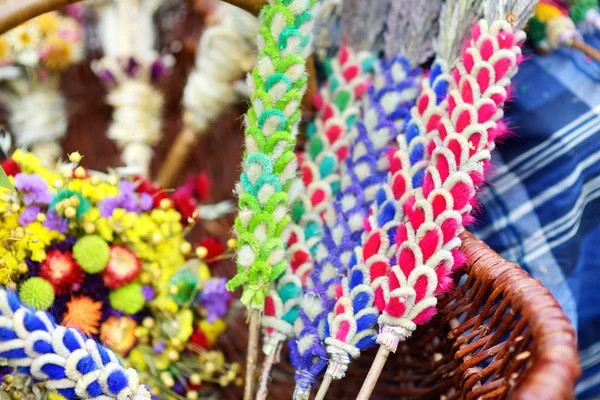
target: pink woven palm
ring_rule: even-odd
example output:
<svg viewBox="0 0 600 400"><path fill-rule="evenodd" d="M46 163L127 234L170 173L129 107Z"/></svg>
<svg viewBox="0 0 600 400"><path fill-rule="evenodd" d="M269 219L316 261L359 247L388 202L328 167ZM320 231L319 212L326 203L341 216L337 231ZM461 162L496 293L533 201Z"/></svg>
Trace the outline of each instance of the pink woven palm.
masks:
<svg viewBox="0 0 600 400"><path fill-rule="evenodd" d="M422 189L406 200L403 207L407 220L399 225L396 240L399 245L396 257L397 261L387 276L388 286L384 295L385 307L379 321L382 329L377 341L394 352L399 340L404 340L420 325L426 322L435 314L437 301L436 296L449 290L452 283L451 272L464 263L464 257L458 250L461 243L459 235L472 220L471 214L477 188L483 183L485 166L489 160L499 128L496 122L503 116L502 107L507 98L512 76L516 73L518 64L521 59L521 45L525 38L523 31L514 32L508 22L498 21L489 26L486 21L481 21L472 28L472 40L463 52L462 59L453 74L456 87L449 93L446 112L437 125L439 141L432 153L430 164L426 171Z"/></svg>

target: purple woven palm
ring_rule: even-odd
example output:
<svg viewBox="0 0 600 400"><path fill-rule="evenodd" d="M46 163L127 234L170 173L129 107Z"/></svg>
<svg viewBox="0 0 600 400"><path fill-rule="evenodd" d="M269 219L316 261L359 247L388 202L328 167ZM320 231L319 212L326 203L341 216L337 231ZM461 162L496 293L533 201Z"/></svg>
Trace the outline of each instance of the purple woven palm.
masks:
<svg viewBox="0 0 600 400"><path fill-rule="evenodd" d="M388 154L393 151L395 138L408 116L418 90L417 71L411 71L408 62L401 57L388 62L381 62L377 79L384 84L377 90L372 90L369 95L369 108L365 111L363 119L357 123L356 131L342 181L342 191L325 215L324 237L317 250L315 267L310 280L310 285L305 295L297 327L299 331L294 339L289 342L291 362L296 371L296 382L295 399L307 398L314 383L328 364L324 341L329 334L327 318L342 290L340 281L346 276L353 249L360 241L369 207L375 198L377 188L386 182L389 169Z"/></svg>

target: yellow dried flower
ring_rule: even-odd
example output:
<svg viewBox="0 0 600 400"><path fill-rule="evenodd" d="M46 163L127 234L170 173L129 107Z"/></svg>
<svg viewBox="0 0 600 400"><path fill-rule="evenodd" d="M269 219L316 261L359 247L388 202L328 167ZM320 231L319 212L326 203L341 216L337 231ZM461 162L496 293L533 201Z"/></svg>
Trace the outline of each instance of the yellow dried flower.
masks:
<svg viewBox="0 0 600 400"><path fill-rule="evenodd" d="M55 32L58 28L60 19L56 12L49 12L38 17L33 20L37 26L41 34L45 36Z"/></svg>
<svg viewBox="0 0 600 400"><path fill-rule="evenodd" d="M26 23L19 26L8 32L6 37L9 43L13 46L16 51L20 51L37 47L39 43L40 39L40 32L36 25L32 23Z"/></svg>
<svg viewBox="0 0 600 400"><path fill-rule="evenodd" d="M10 57L11 52L10 51L10 47L7 40L4 36L0 36L0 61L4 60Z"/></svg>
<svg viewBox="0 0 600 400"><path fill-rule="evenodd" d="M78 163L83 159L82 155L77 151L69 154L68 157L71 162Z"/></svg>
<svg viewBox="0 0 600 400"><path fill-rule="evenodd" d="M62 37L56 34L53 34L44 41L42 55L43 53L42 59L45 65L49 70L56 71L66 70L74 61L74 54L72 44L65 42Z"/></svg>

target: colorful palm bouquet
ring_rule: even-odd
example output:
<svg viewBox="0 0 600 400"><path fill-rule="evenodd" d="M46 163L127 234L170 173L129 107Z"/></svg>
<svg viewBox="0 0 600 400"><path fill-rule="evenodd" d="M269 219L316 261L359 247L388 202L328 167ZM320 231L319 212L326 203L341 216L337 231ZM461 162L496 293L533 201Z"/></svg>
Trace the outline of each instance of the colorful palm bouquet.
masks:
<svg viewBox="0 0 600 400"><path fill-rule="evenodd" d="M59 89L60 76L66 69L82 60L84 53L84 31L77 19L54 12L49 12L29 21L0 36L0 100L8 107L10 128L14 135L17 146L29 148L46 161L53 162L63 153L59 141L66 135L68 123L65 100Z"/></svg>
<svg viewBox="0 0 600 400"><path fill-rule="evenodd" d="M203 382L212 382L223 387L237 380L239 365L226 363L222 353L210 350L220 333L227 328L223 318L229 309L230 295L225 288L225 279L211 276L210 265L227 257L225 246L214 239L208 239L193 247L184 236L197 223L195 194L207 188L208 181L199 176L171 195L141 178L129 179L87 170L80 165L81 155L72 153L67 164L57 165L55 169L46 168L33 154L18 150L2 165L15 187L15 191L3 191L0 197L0 284L17 291L23 304L37 311L48 311L60 325L73 329L104 344L140 373L140 380L149 386L150 393L195 398L201 395ZM5 368L2 372L17 390L23 391L15 382L27 378Z"/></svg>

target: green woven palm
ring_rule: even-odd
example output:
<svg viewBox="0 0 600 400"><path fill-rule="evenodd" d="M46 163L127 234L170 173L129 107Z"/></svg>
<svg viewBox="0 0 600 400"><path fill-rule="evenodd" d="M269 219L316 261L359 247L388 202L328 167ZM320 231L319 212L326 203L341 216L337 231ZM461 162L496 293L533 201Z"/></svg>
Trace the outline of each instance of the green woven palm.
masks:
<svg viewBox="0 0 600 400"><path fill-rule="evenodd" d="M259 52L257 65L248 78L251 94L251 106L247 114L245 136L245 150L242 175L236 189L239 195L239 214L234 225L238 237L237 274L227 285L229 291L243 286L242 302L249 308L262 309L270 284L286 270L284 230L290 221L287 192L296 176L297 162L293 152L301 114L300 105L306 86L305 62L310 51L311 33L313 22L312 9L316 1L294 0L273 0L261 11L261 25L258 41Z"/></svg>

